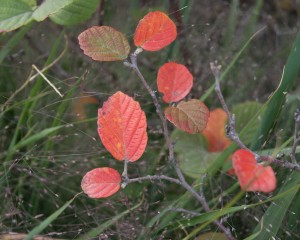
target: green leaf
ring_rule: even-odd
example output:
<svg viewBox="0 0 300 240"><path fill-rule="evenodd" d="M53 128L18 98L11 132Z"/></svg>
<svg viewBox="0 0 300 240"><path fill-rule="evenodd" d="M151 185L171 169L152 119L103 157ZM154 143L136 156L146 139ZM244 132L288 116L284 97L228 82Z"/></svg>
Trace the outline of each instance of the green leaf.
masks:
<svg viewBox="0 0 300 240"><path fill-rule="evenodd" d="M92 14L96 11L99 0L91 0L87 1L77 0L73 0L71 4L67 5L63 8L48 17L52 20L52 21L58 24L63 25L74 25L82 22L90 18Z"/></svg>
<svg viewBox="0 0 300 240"><path fill-rule="evenodd" d="M269 134L273 130L280 115L282 107L285 103L286 98L286 94L294 83L298 80L297 76L298 76L300 65L299 57L300 53L300 32L299 32L294 43L287 61L280 83L278 87L269 99L267 107L262 117L262 121L257 131L253 140L251 149L256 150L260 148L268 138Z"/></svg>
<svg viewBox="0 0 300 240"><path fill-rule="evenodd" d="M26 3L28 5L32 7L36 7L37 3L36 0L20 0Z"/></svg>
<svg viewBox="0 0 300 240"><path fill-rule="evenodd" d="M39 22L44 20L50 16L51 20L58 24L65 25L71 25L79 23L88 19L96 9L99 2L98 0L91 0L87 1L77 0L45 0L40 6L36 7L36 0L0 0L0 31L11 31L16 29L28 23L33 20L35 20Z"/></svg>
<svg viewBox="0 0 300 240"><path fill-rule="evenodd" d="M32 8L22 0L0 0L0 32L11 31L16 29L28 23L32 20Z"/></svg>
<svg viewBox="0 0 300 240"><path fill-rule="evenodd" d="M73 2L73 0L46 0L34 11L33 15L33 19L37 21L42 21L48 17L50 15L56 13Z"/></svg>
<svg viewBox="0 0 300 240"><path fill-rule="evenodd" d="M62 207L57 210L43 221L37 226L30 231L26 237L25 240L29 240L33 239L34 236L40 233L60 215L74 200L80 193L76 195L75 195L72 199L65 203Z"/></svg>
<svg viewBox="0 0 300 240"><path fill-rule="evenodd" d="M179 130L175 130L172 135L171 139L176 142L174 149L175 153L177 154L177 158L179 162L179 166L184 174L193 178L198 178L202 175L207 172L208 168L214 163L214 159L219 154L213 153L209 153L205 150L206 148L206 144L205 140L203 136L199 134L192 135Z"/></svg>
<svg viewBox="0 0 300 240"><path fill-rule="evenodd" d="M260 110L262 106L260 103L256 102L245 102L247 103L242 103L235 106L232 111L235 115L235 119L236 119L235 125L237 132L240 132L248 123L256 113ZM242 137L241 135L241 140L246 144L252 143L251 142L258 127L260 123L260 116L257 116L251 123L243 133Z"/></svg>

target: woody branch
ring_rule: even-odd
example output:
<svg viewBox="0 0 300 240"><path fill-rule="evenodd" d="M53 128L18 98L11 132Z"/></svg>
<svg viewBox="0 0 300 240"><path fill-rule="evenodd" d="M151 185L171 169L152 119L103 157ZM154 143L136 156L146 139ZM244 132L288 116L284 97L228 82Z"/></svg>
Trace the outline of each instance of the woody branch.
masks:
<svg viewBox="0 0 300 240"><path fill-rule="evenodd" d="M151 88L140 71L138 65L137 60L138 54L142 52L142 49L138 48L134 53L130 55L130 61L124 61L125 66L129 67L135 72L150 95L154 104L156 108L156 111L161 121L163 130L163 134L168 148L169 156L169 160L176 172L180 185L184 187L192 196L196 198L206 212L210 211L208 204L205 199L202 192L198 193L192 186L187 183L184 176L179 167L175 158L173 144L170 139L167 124L166 118L164 116L160 105L155 93ZM220 221L216 220L215 219L214 224L223 231L227 238L232 240L235 239L232 235L229 229L224 226ZM170 179L163 178L166 180L170 180ZM148 180L146 178L142 180ZM126 180L130 182L130 179ZM159 176L155 177L156 179Z"/></svg>
<svg viewBox="0 0 300 240"><path fill-rule="evenodd" d="M295 154L297 145L300 140L298 133L300 125L300 112L298 111L295 115L296 125L295 123L294 145L293 143L291 154L292 162L283 161L275 158L271 156L263 156L256 153L249 149L240 139L236 131L235 126L235 115L231 114L223 96L220 85L220 72L221 66L215 62L211 62L210 65L211 70L214 76L216 85L215 90L220 101L222 106L226 113L228 118L229 124L226 128L226 132L228 137L240 147L240 148L245 149L253 153L257 160L259 160L285 168L293 170L300 172L300 166L296 163Z"/></svg>

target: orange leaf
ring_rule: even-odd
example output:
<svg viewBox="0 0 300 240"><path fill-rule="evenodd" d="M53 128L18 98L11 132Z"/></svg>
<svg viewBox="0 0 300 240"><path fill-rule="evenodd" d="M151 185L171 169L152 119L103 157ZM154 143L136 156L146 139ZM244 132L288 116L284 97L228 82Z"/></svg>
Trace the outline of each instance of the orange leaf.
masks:
<svg viewBox="0 0 300 240"><path fill-rule="evenodd" d="M99 101L96 97L90 96L83 96L79 98L77 98L75 99L74 110L76 114L80 120L83 120L87 118L85 111L85 107L90 104L97 104L97 106L99 105Z"/></svg>
<svg viewBox="0 0 300 240"><path fill-rule="evenodd" d="M236 174L238 178L239 183L242 189L246 191L258 191L268 193L273 191L276 187L276 179L275 174L273 170L270 166L264 166L257 163L255 157L252 153L247 150L243 149L238 149L233 155L233 166Z"/></svg>
<svg viewBox="0 0 300 240"><path fill-rule="evenodd" d="M141 109L140 105L130 97L119 91L108 99L98 111L98 132L104 146L117 160L127 160L132 162L138 160L144 152L148 140L146 129L147 124L145 114Z"/></svg>
<svg viewBox="0 0 300 240"><path fill-rule="evenodd" d="M105 198L110 196L117 192L120 188L121 178L120 174L114 169L106 167L102 167L104 168L97 168L90 171L86 173L82 180L81 185L82 189L86 195L87 194L90 198Z"/></svg>
<svg viewBox="0 0 300 240"><path fill-rule="evenodd" d="M199 133L205 128L209 115L209 111L205 104L199 100L193 99L192 99L188 101L187 102L183 101L178 104L176 108L171 106L165 109L165 114L168 120L171 122L178 128L192 134Z"/></svg>
<svg viewBox="0 0 300 240"><path fill-rule="evenodd" d="M141 19L137 27L134 37L134 42L136 46L148 51L157 51L165 47L175 40L177 35L176 25L174 23L165 13L158 11L154 11L156 12L151 12L146 15L143 19Z"/></svg>
<svg viewBox="0 0 300 240"><path fill-rule="evenodd" d="M211 152L217 152L222 151L230 145L231 141L226 137L225 128L227 120L227 116L226 112L222 109L219 108L214 110L210 112L210 114L207 125L203 132L203 135L207 138L208 144L208 151Z"/></svg>
<svg viewBox="0 0 300 240"><path fill-rule="evenodd" d="M125 36L120 32L111 27L105 26L95 26L88 29L81 33L78 37L80 47L84 52L84 54L90 57L94 60L99 61L112 61L123 60L127 58L129 54L130 48L129 44Z"/></svg>
<svg viewBox="0 0 300 240"><path fill-rule="evenodd" d="M158 91L164 94L163 100L168 103L172 102L176 102L184 98L190 91L192 87L193 83L193 77L189 71L184 65L173 62L170 62L165 64L159 69L157 79Z"/></svg>

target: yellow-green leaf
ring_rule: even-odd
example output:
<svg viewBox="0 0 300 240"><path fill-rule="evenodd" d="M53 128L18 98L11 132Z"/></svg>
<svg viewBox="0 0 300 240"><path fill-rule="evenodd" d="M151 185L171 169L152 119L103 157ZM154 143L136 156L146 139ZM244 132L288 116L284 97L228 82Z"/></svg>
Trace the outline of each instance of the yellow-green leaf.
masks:
<svg viewBox="0 0 300 240"><path fill-rule="evenodd" d="M81 33L78 37L80 46L86 55L97 61L112 61L123 60L127 58L130 50L129 44L125 36L120 32L111 27L105 26L95 26L88 29Z"/></svg>

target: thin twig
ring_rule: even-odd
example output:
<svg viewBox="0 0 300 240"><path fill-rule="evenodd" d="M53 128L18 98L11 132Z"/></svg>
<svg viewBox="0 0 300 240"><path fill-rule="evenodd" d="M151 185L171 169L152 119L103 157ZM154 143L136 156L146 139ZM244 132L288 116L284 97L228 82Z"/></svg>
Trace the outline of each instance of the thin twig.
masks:
<svg viewBox="0 0 300 240"><path fill-rule="evenodd" d="M128 179L128 160L125 159L124 162L124 169L122 175L123 178Z"/></svg>
<svg viewBox="0 0 300 240"><path fill-rule="evenodd" d="M201 178L200 187L200 192L199 190L200 194L200 195L203 199L203 202L205 202L205 206L202 207L204 207L206 211L210 211L209 205L207 204L204 193L203 188L204 179L206 178L207 174L204 174Z"/></svg>
<svg viewBox="0 0 300 240"><path fill-rule="evenodd" d="M5 107L9 104L16 95L21 91L31 82L37 77L41 74L37 73L33 75L32 74L32 69L31 71L28 78L23 85L10 96L7 100L1 107L0 111L3 111ZM65 46L63 50L59 56L52 62L48 65L39 71L42 72L42 73L46 71L57 63L65 54L68 48L68 41L66 36L65 35L65 39L66 41Z"/></svg>
<svg viewBox="0 0 300 240"><path fill-rule="evenodd" d="M133 179L128 178L126 181L126 185L127 184L135 182L149 181L153 181L158 180L160 181L161 180L165 180L175 183L179 185L182 185L180 181L178 179L170 177L163 175L153 175L151 176L149 175L147 176L135 178L131 178Z"/></svg>
<svg viewBox="0 0 300 240"><path fill-rule="evenodd" d="M62 99L63 97L63 96L59 91L54 85L55 84L52 84L50 80L48 80L46 76L33 64L32 66L41 76L55 91Z"/></svg>
<svg viewBox="0 0 300 240"><path fill-rule="evenodd" d="M202 206L206 212L207 210L207 202L201 197L199 193L194 190L194 188L187 183L184 176L179 167L175 159L173 145L170 139L168 130L167 126L167 122L164 116L160 105L155 93L151 88L140 71L137 62L137 55L142 51L139 47L134 53L130 55L130 62L128 61L124 62L125 66L130 67L135 72L142 82L144 86L149 93L156 108L156 111L162 123L164 137L168 148L169 156L169 160L175 170L179 180L181 186L185 188L191 195L195 197ZM230 230L225 227L222 223L217 220L213 222L226 234L228 239L235 239L231 234Z"/></svg>
<svg viewBox="0 0 300 240"><path fill-rule="evenodd" d="M234 115L231 115L222 93L220 86L220 70L221 66L217 65L215 62L211 62L213 63L210 63L210 67L215 79L216 87L215 85L215 90L217 94L223 108L227 115L229 123L229 125L226 129L226 133L228 137L240 147L240 148L245 149L253 153L256 159L259 160L280 166L280 167L289 169L294 170L300 172L300 166L293 159L293 163L288 162L277 159L270 156L261 156L249 149L240 139L236 131L235 126L235 119ZM297 130L297 136L295 132L295 136L294 143L292 150L291 157L296 155L293 153L295 153L298 141L300 141L298 133L299 129L300 121L300 112L298 117L297 115L297 117L295 131L296 132Z"/></svg>
<svg viewBox="0 0 300 240"><path fill-rule="evenodd" d="M294 136L294 140L292 148L290 155L292 161L295 165L297 163L296 156L296 149L298 144L300 140L299 134L300 122L300 109L297 109L295 115L295 125Z"/></svg>
<svg viewBox="0 0 300 240"><path fill-rule="evenodd" d="M223 97L220 85L220 70L221 66L216 65L216 63L212 63L211 62L210 67L215 78L215 90L222 105L222 106L226 113L229 121L229 126L227 126L226 132L229 138L233 140L236 144L242 148L247 149L247 148L244 144L239 138L238 134L236 133L235 126L235 116L231 114L225 101L224 97Z"/></svg>

